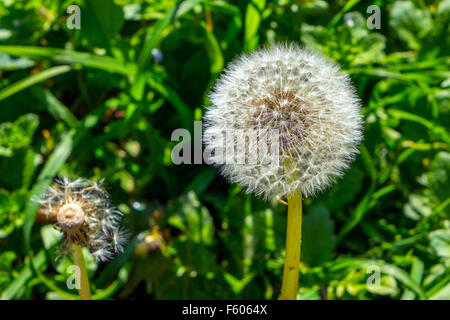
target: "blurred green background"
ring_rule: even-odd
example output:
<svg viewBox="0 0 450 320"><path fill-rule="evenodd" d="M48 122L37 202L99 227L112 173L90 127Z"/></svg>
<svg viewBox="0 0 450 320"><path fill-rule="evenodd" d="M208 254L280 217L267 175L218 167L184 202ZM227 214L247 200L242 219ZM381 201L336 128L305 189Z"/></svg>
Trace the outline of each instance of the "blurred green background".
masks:
<svg viewBox="0 0 450 320"><path fill-rule="evenodd" d="M193 129L193 120L200 120L209 103L207 93L226 64L240 54L274 42L295 41L326 55L349 73L362 100L365 129L360 155L342 180L324 194L304 202L304 234L299 295L300 299L450 299L450 158L449 109L450 0L366 1L274 1L164 0L160 1L102 0L2 0L0 12L0 299L72 299L78 293L66 287L70 257L57 258L60 234L46 224L31 197L39 195L56 176L85 177L93 180L104 179L115 205L125 213L124 224L130 231L130 241L124 253L109 263L99 264L85 251L94 295L98 299L279 299L286 224L286 207L274 200L269 203L243 193L238 185L229 185L214 168L206 165L174 165L171 161L171 134L175 128ZM81 29L69 30L66 10L72 3L81 7ZM381 29L369 30L366 25L368 5L380 7Z"/></svg>

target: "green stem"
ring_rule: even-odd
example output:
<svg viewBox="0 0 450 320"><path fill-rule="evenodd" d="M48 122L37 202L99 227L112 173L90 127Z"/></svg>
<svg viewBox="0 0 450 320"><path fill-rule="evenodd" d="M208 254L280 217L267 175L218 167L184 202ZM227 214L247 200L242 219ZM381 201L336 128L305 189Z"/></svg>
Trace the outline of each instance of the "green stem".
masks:
<svg viewBox="0 0 450 320"><path fill-rule="evenodd" d="M301 193L299 192L291 196L288 196L288 215L286 241L286 250L283 275L281 294L281 300L296 300L298 290L299 268L301 248L302 218L302 200Z"/></svg>
<svg viewBox="0 0 450 320"><path fill-rule="evenodd" d="M73 260L75 265L79 267L80 273L80 277L79 286L80 284L79 292L80 300L91 300L91 295L89 281L87 274L85 263L82 253L82 247L78 245L74 244L71 244L71 248Z"/></svg>

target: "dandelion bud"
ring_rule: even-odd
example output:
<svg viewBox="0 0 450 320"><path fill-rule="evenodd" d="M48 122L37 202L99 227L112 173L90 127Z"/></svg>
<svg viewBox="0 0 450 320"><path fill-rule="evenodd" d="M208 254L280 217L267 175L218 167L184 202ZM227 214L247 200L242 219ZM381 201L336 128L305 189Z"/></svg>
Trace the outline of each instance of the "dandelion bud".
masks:
<svg viewBox="0 0 450 320"><path fill-rule="evenodd" d="M269 198L281 194L294 194L300 190L304 197L312 196L328 187L348 166L358 152L357 147L362 137L361 131L362 123L359 101L347 75L339 74L339 67L321 56L296 45L276 45L269 49L262 49L241 57L231 63L217 82L210 96L211 106L205 113L204 141L208 150L216 150L215 155L223 156L220 163L213 155L210 160L221 167L221 173L231 181L241 185L249 192ZM267 135L276 136L276 143L265 148L266 156L258 154L255 161L251 161L260 147L260 141L267 141ZM216 139L217 135L222 132L234 132L236 137L232 140ZM240 163L234 161L234 150L242 153L237 156L245 160ZM248 132L256 132L256 137L252 143L247 138ZM269 158L273 160L269 164L262 160ZM245 149L241 146L246 144L249 148Z"/></svg>

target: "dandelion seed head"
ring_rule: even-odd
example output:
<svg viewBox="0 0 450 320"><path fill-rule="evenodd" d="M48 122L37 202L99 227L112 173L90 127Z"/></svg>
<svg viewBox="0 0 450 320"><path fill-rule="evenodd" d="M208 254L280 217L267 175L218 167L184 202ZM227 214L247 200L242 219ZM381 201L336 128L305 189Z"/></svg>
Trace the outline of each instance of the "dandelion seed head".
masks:
<svg viewBox="0 0 450 320"><path fill-rule="evenodd" d="M70 243L86 246L98 261L107 261L122 251L126 238L122 235L126 234L119 226L122 213L114 207L111 202L108 194L101 186L102 181L98 182L91 182L86 179L81 179L71 180L66 177L56 180L55 186L49 187L40 199L35 199L48 212L54 212L56 215L56 221L55 228L64 233L64 239L62 249L66 249Z"/></svg>
<svg viewBox="0 0 450 320"><path fill-rule="evenodd" d="M358 152L357 147L362 138L362 119L360 111L360 103L348 76L339 73L339 67L318 54L293 44L288 45L276 45L271 48L258 50L248 55L243 55L230 64L215 85L210 95L211 106L205 113L204 140L207 148L213 150L223 150L223 140L213 138L220 132L232 131L239 132L258 131L258 141L263 139L269 130L278 130L279 161L268 165L262 162L234 164L228 153L223 152L224 161L220 165L222 174L230 180L243 186L247 192L270 198L280 194L292 194L301 189L303 197L310 197L327 188L336 178L340 177ZM245 137L238 134L236 144L246 143ZM247 160L255 150L251 150L243 156ZM212 163L218 160L211 156Z"/></svg>

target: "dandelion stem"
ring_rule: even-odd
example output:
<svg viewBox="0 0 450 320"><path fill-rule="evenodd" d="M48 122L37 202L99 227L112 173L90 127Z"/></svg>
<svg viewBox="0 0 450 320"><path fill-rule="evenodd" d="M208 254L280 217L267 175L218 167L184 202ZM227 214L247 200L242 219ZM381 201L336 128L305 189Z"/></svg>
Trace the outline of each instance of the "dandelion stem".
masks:
<svg viewBox="0 0 450 320"><path fill-rule="evenodd" d="M71 244L71 248L73 260L76 266L78 266L80 271L79 288L79 295L81 300L91 300L91 295L89 281L87 274L85 263L82 253L82 247L79 245L75 244Z"/></svg>
<svg viewBox="0 0 450 320"><path fill-rule="evenodd" d="M288 196L288 215L286 241L286 249L283 276L281 294L281 300L296 300L298 289L299 269L301 246L302 222L302 197L300 191L292 196Z"/></svg>

